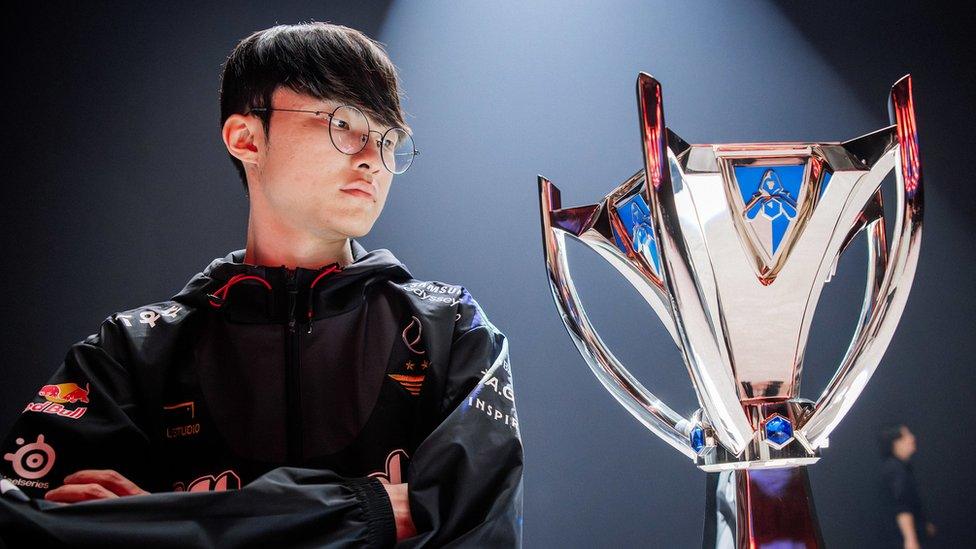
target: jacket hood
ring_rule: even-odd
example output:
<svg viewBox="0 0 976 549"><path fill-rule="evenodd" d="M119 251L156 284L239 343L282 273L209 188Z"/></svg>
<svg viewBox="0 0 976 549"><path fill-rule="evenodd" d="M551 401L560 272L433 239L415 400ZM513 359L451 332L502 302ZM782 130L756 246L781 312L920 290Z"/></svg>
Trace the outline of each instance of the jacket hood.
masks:
<svg viewBox="0 0 976 549"><path fill-rule="evenodd" d="M192 277L173 300L190 306L223 310L228 320L247 323L280 322L298 317L299 321L335 315L358 305L362 300L366 287L375 282L388 279L400 280L411 278L411 273L388 249L365 250L355 239L349 239L353 261L344 267L333 263L314 268L256 265L244 263L245 249L233 250L223 257L214 259L205 269Z"/></svg>

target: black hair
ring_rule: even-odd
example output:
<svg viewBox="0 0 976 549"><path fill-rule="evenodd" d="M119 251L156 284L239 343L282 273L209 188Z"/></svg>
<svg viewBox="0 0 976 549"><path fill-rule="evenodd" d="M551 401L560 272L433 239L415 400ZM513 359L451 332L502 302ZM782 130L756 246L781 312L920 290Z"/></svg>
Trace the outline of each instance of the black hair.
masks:
<svg viewBox="0 0 976 549"><path fill-rule="evenodd" d="M892 457L893 453L893 443L903 436L903 430L904 424L894 424L883 427L879 432L878 437L879 450L882 458Z"/></svg>
<svg viewBox="0 0 976 549"><path fill-rule="evenodd" d="M220 128L232 114L243 114L256 107L270 107L273 93L280 86L324 100L333 100L358 106L368 115L388 126L401 126L408 129L400 103L399 81L396 69L381 44L357 30L340 25L313 21L291 25L279 25L253 33L238 43L224 64L220 88ZM246 175L242 161L230 155L241 179L246 197L248 193ZM261 118L266 138L270 140L270 112L260 111L253 114Z"/></svg>

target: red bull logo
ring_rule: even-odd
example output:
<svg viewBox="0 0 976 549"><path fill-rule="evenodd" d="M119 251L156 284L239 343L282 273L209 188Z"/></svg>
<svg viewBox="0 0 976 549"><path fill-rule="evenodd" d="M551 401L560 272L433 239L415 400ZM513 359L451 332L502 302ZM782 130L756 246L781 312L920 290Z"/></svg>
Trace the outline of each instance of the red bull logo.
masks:
<svg viewBox="0 0 976 549"><path fill-rule="evenodd" d="M60 404L81 402L88 403L89 389L89 384L86 384L85 389L74 383L64 383L53 385L46 385L41 388L38 393L39 396L44 396L48 401Z"/></svg>
<svg viewBox="0 0 976 549"><path fill-rule="evenodd" d="M79 406L72 408L66 407L65 404L89 403L89 397L90 389L87 383L84 388L75 383L47 384L38 391L38 395L44 397L46 401L38 403L34 402L28 403L24 412L35 412L52 414L72 419L78 419L84 415L87 410L87 406Z"/></svg>

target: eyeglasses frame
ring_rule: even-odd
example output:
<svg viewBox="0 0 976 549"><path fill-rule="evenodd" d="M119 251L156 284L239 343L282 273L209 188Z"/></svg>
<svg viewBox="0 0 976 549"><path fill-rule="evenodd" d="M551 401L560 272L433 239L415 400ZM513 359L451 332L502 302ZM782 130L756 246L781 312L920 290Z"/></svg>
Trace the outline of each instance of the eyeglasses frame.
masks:
<svg viewBox="0 0 976 549"><path fill-rule="evenodd" d="M335 112L342 108L349 108L354 109L362 115L367 125L367 139L370 134L375 133L381 135L376 147L380 150L381 161L386 169L391 173L397 175L404 173L413 164L413 159L403 171L399 172L390 169L383 154L382 142L387 134L391 131L398 129L402 130L413 140L412 136L403 127L395 126L389 128L384 132L369 129L369 119L362 110L353 105L340 105L331 111L319 110L294 109L267 107L257 107L251 108L244 114L247 115L256 112L271 112L275 111L298 112L313 114L318 117L323 114L327 114L330 123L329 130L330 139L335 149L341 153L351 156L359 153L365 148L369 140L364 140L361 147L356 151L351 153L344 151L336 144L332 134L332 129L331 122ZM414 158L420 154L419 150L414 146L412 152Z"/></svg>

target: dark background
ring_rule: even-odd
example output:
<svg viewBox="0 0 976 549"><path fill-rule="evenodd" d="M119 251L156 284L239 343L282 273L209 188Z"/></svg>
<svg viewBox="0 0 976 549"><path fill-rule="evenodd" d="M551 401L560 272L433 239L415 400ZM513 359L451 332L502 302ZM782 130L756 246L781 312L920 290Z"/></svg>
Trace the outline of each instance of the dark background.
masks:
<svg viewBox="0 0 976 549"><path fill-rule="evenodd" d="M881 366L810 472L825 538L829 545L873 547L878 464L874 432L888 421L906 421L918 436L917 473L942 546L976 546L973 452L974 331L969 312L974 304L974 187L972 178L973 52L967 34L976 22L967 10L906 2L712 2L511 2L276 2L273 8L246 1L205 8L192 3L46 5L33 12L20 6L4 24L3 182L2 281L0 428L5 433L25 403L60 363L69 345L92 333L110 313L170 297L213 258L244 246L247 203L219 136L218 90L220 65L240 38L277 23L331 21L355 27L385 43L402 74L408 118L423 154L407 174L397 177L383 215L363 245L390 248L418 277L462 283L477 297L494 323L509 335L526 455L524 540L529 547L649 546L690 547L700 544L705 474L646 431L597 384L565 332L548 292L539 231L536 174L544 174L562 189L564 205L591 203L642 166L634 94L636 72L649 71L663 82L668 125L690 142L845 140L887 125L887 90L902 74L913 73L926 187L926 216L920 266L901 324ZM679 411L697 408L681 358L658 322L619 276L581 246L571 246L573 269L592 318L620 358ZM820 303L808 349L803 394L816 399L850 339L863 291L863 240L850 249Z"/></svg>

